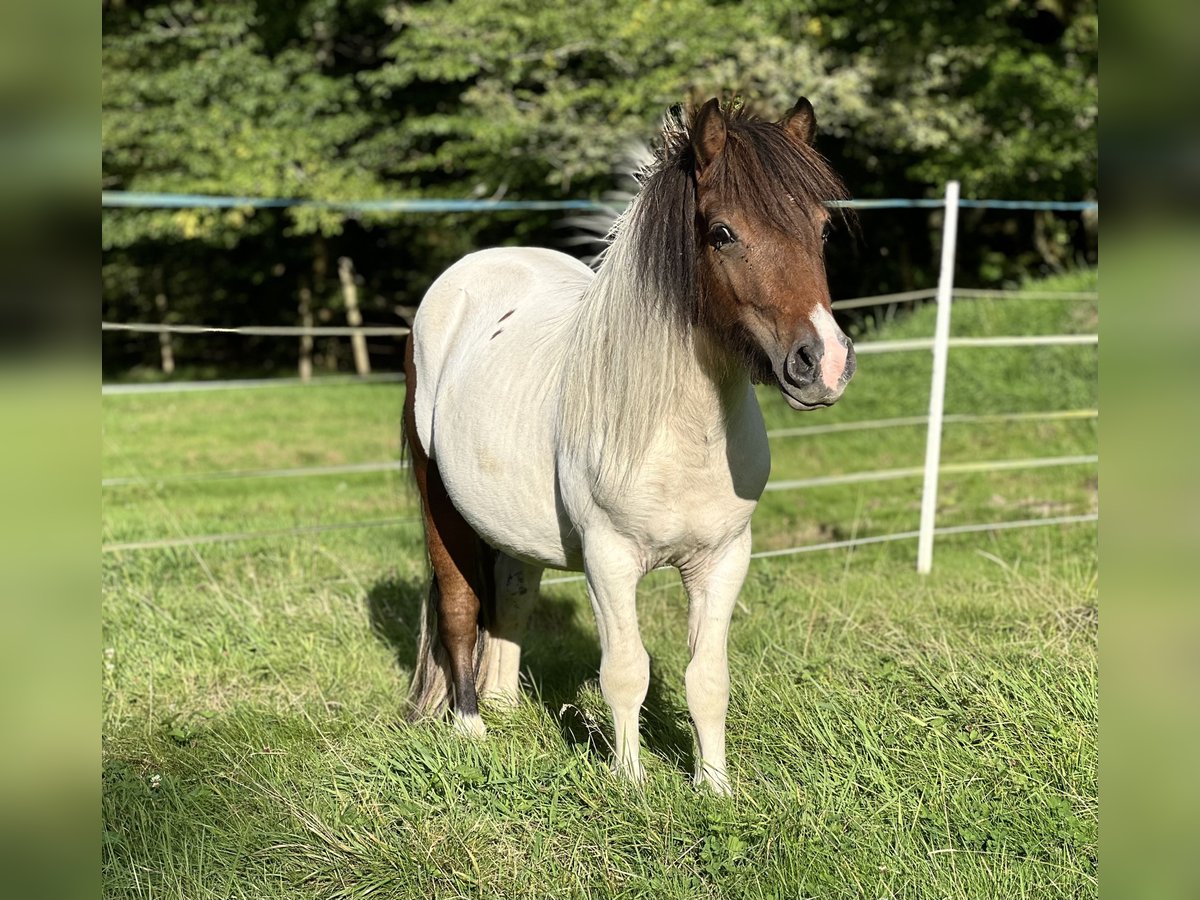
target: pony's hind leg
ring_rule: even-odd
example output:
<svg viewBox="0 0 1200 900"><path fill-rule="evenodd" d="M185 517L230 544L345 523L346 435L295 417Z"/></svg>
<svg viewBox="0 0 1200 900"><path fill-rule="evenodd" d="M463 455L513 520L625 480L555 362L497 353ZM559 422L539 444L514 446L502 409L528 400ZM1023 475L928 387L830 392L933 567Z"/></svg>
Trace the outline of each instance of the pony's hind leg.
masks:
<svg viewBox="0 0 1200 900"><path fill-rule="evenodd" d="M412 397L416 381L410 342L406 357L408 383L404 414L405 435L409 450L413 475L421 498L427 548L433 574L433 592L436 602L438 636L448 658L454 701L455 725L462 733L481 737L486 731L479 714L475 683L477 642L479 638L481 599L485 594L492 564L492 553L455 508L444 486L435 461L430 459L421 444L415 427ZM443 698L415 698L419 715L445 704ZM422 640L422 653L437 653L430 640ZM417 671L427 667L429 660L417 659Z"/></svg>
<svg viewBox="0 0 1200 900"><path fill-rule="evenodd" d="M726 794L730 792L725 760L725 734L730 682L728 669L727 640L732 611L747 571L750 557L750 533L749 528L720 553L682 569L681 573L689 598L689 643L692 656L685 675L687 700L697 739L695 784L708 784L717 793Z"/></svg>
<svg viewBox="0 0 1200 900"><path fill-rule="evenodd" d="M489 637L481 673L482 695L505 705L516 705L520 694L519 676L522 640L530 613L537 599L542 569L501 553L496 553L495 580L496 601L489 628Z"/></svg>
<svg viewBox="0 0 1200 900"><path fill-rule="evenodd" d="M429 467L428 498L425 515L428 550L438 590L438 633L449 658L454 694L454 720L457 730L472 736L483 736L486 730L479 715L475 673L481 602L484 591L482 573L489 556L482 542L453 506L443 486L435 464Z"/></svg>

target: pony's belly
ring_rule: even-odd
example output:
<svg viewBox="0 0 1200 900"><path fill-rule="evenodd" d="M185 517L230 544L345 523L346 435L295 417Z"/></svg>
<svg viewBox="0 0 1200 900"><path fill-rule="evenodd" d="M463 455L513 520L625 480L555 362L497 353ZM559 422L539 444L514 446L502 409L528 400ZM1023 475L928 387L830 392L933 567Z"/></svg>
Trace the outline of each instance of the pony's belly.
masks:
<svg viewBox="0 0 1200 900"><path fill-rule="evenodd" d="M451 501L475 531L491 546L526 562L554 568L578 567L580 557L578 539L559 504L554 459L554 403L528 378L529 360L519 365L491 349L477 353L473 362L454 367L455 378L440 391L434 435L434 456Z"/></svg>
<svg viewBox="0 0 1200 900"><path fill-rule="evenodd" d="M580 549L576 540L572 546L570 527L565 527L556 507L552 474L544 475L531 469L502 463L486 451L474 458L451 450L438 460L438 468L451 501L479 536L493 547L525 562L557 569L579 568ZM529 448L529 461L534 460L535 448Z"/></svg>
<svg viewBox="0 0 1200 900"><path fill-rule="evenodd" d="M579 546L558 507L554 483L553 454L547 441L539 440L535 429L529 428L505 432L495 429L457 428L453 438L437 449L439 471L451 501L470 525L489 545L515 558L541 566L559 568L579 567Z"/></svg>

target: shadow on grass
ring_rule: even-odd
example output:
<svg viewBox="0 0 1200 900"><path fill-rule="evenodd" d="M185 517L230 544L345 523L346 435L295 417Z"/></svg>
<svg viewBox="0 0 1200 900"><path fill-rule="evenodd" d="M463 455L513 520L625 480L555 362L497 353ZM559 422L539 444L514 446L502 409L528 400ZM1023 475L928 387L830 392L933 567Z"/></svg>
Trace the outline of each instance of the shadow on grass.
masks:
<svg viewBox="0 0 1200 900"><path fill-rule="evenodd" d="M586 745L595 755L611 758L611 728L605 708L601 732L595 719L580 707L580 688L597 678L601 652L595 631L580 626L577 602L560 595L542 593L531 615L522 650L522 679L532 687L532 693L559 728L568 746ZM416 649L421 607L427 590L425 581L392 576L379 580L369 588L364 602L373 632L393 651L397 665L406 675L411 675ZM642 713L642 737L645 748L689 772L692 762L692 737L678 690L667 687L652 660L650 683Z"/></svg>

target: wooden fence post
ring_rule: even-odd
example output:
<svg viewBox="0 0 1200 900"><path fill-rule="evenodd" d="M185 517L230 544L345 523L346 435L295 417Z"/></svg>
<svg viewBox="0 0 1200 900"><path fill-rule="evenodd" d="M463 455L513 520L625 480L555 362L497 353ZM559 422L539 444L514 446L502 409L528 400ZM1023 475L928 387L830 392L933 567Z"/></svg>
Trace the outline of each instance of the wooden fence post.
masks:
<svg viewBox="0 0 1200 900"><path fill-rule="evenodd" d="M159 343L162 374L169 376L174 373L175 367L172 338L170 332L159 332ZM155 305L159 315L160 322L164 325L168 324L168 303L163 272L160 266L156 271L156 284Z"/></svg>
<svg viewBox="0 0 1200 900"><path fill-rule="evenodd" d="M305 333L300 336L299 341L298 375L303 382L308 382L312 379L314 339L312 335ZM312 328L314 323L312 309L312 290L307 281L302 279L299 289L299 301L298 306L299 324L304 328Z"/></svg>
<svg viewBox="0 0 1200 900"><path fill-rule="evenodd" d="M340 257L339 262L339 278L341 283L348 324L352 327L359 327L363 323L358 304L357 286L355 282L353 264L349 257ZM365 376L370 374L369 356L365 337L362 332L356 331L351 336L351 343L356 371L358 375Z"/></svg>

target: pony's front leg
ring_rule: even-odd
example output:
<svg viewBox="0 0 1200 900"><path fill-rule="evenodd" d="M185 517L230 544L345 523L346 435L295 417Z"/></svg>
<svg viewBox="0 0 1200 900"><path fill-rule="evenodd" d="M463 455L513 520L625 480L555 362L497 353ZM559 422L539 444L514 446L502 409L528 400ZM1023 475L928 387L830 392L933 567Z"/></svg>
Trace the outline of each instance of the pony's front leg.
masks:
<svg viewBox="0 0 1200 900"><path fill-rule="evenodd" d="M686 696L697 739L695 781L696 785L707 784L717 793L730 794L725 755L725 730L730 688L727 649L727 639L733 608L747 572L750 556L750 532L749 527L720 553L698 560L680 570L689 598L689 641L691 659L686 671Z"/></svg>
<svg viewBox="0 0 1200 900"><path fill-rule="evenodd" d="M641 639L636 610L636 586L643 573L635 556L618 539L598 540L590 537L585 541L584 558L589 595L597 622L602 654L600 671L601 690L611 709L614 728L614 768L636 782L643 778L640 756L639 716L649 685L649 658Z"/></svg>

